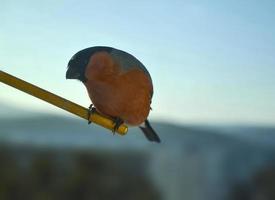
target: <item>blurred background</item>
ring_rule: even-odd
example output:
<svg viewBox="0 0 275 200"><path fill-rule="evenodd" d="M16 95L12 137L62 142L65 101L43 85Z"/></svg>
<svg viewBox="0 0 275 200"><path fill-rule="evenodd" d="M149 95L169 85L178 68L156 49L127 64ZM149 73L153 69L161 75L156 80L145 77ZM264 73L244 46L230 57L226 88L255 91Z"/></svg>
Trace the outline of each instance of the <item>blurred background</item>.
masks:
<svg viewBox="0 0 275 200"><path fill-rule="evenodd" d="M142 61L151 74L154 85L153 109L149 118L162 140L161 145L148 142L137 128L131 128L126 136L113 135L108 131L94 124L88 125L86 121L6 85L0 83L0 199L114 199L225 200L229 199L256 200L275 199L275 40L275 2L270 0L256 1L175 1L111 1L65 0L30 1L0 0L0 69L86 107L91 104L83 85L79 82L65 79L67 63L73 54L84 48L101 45L111 46L129 52Z"/></svg>

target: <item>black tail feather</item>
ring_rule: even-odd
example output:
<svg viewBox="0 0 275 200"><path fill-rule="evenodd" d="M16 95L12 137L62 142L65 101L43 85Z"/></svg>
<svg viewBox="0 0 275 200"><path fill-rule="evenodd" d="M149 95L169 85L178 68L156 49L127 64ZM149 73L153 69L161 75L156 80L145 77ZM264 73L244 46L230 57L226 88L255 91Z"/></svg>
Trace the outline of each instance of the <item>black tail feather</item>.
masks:
<svg viewBox="0 0 275 200"><path fill-rule="evenodd" d="M145 127L141 126L140 127L140 128L143 132L146 137L149 141L160 143L161 141L159 137L153 129L150 124L148 120L146 120L145 123Z"/></svg>

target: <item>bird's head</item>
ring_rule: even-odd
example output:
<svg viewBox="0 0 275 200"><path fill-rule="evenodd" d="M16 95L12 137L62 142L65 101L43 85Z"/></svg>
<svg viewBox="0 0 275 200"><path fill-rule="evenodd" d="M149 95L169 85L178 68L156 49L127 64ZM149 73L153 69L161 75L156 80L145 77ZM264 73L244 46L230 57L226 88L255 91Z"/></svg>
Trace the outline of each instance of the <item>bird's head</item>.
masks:
<svg viewBox="0 0 275 200"><path fill-rule="evenodd" d="M86 83L87 79L85 76L85 71L91 55L91 53L87 48L76 53L70 60L68 64L68 66L66 74L66 79L76 79Z"/></svg>
<svg viewBox="0 0 275 200"><path fill-rule="evenodd" d="M97 47L92 47L84 49L76 53L70 60L68 64L67 72L66 73L66 79L75 79L79 80L84 83L88 80L87 79L85 76L85 72L88 64L92 55L97 52L99 51L103 51L110 52L112 48L108 47L100 46L95 46Z"/></svg>

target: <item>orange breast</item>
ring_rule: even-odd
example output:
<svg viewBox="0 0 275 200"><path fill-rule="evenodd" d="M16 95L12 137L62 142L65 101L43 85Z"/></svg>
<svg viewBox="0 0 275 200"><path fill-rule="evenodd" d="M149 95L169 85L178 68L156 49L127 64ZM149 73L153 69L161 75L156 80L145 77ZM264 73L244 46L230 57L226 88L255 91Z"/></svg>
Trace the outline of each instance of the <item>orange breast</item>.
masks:
<svg viewBox="0 0 275 200"><path fill-rule="evenodd" d="M151 82L147 76L142 70L134 69L120 76L119 80L117 81L117 85L121 90L120 94L122 99L124 99L123 105L123 109L122 118L124 118L126 122L132 125L136 125L140 124L145 121L148 116L150 109L151 97L153 88Z"/></svg>
<svg viewBox="0 0 275 200"><path fill-rule="evenodd" d="M144 72L137 69L135 69L119 75L112 78L109 77L107 81L101 80L88 80L86 84L87 89L90 97L97 110L103 114L114 117L119 117L123 120L130 125L138 125L142 123L148 116L150 110L151 96L153 90L152 83Z"/></svg>
<svg viewBox="0 0 275 200"><path fill-rule="evenodd" d="M140 125L147 117L150 110L151 97L153 90L152 82L149 77L143 71L138 68L134 68L126 72L123 72L118 65L107 52L98 52L91 57L85 73L87 79L86 86L91 100L98 111L105 115L113 117L118 117L120 118L130 125Z"/></svg>

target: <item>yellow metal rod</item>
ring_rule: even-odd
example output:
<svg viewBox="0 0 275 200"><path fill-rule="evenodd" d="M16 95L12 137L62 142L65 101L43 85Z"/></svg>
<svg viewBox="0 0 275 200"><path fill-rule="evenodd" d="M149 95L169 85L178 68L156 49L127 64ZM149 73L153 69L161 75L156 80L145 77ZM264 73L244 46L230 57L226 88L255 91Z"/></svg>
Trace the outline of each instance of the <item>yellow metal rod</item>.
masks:
<svg viewBox="0 0 275 200"><path fill-rule="evenodd" d="M68 100L47 91L34 85L22 80L7 73L1 70L0 71L0 81L6 84L24 92L36 97L49 103L69 112L70 112L82 118L87 120L88 114L88 109L85 108ZM91 114L89 121L90 119L90 121L111 130L115 129L114 128L114 122L113 120L101 115L100 114L95 112L96 113ZM115 131L121 135L125 135L128 131L128 127L127 126L123 124Z"/></svg>

